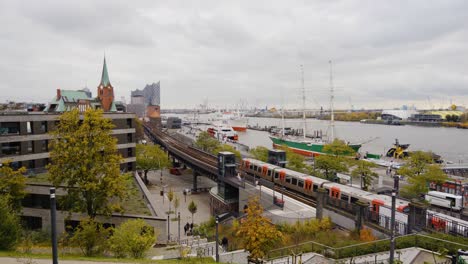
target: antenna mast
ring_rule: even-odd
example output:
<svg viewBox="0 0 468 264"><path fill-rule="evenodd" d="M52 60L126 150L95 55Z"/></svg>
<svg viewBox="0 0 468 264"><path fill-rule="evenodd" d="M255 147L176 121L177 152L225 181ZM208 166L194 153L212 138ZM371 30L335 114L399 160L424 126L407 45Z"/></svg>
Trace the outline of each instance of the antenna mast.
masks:
<svg viewBox="0 0 468 264"><path fill-rule="evenodd" d="M306 127L307 129L306 122L306 102L304 82L304 71L302 63L300 66L301 68L301 79L302 91L302 95L303 119L303 138L306 139Z"/></svg>
<svg viewBox="0 0 468 264"><path fill-rule="evenodd" d="M331 135L331 143L335 138L335 133L334 114L334 107L333 103L334 97L333 76L332 67L332 62L331 60L329 61L330 67L330 105L331 117L330 121Z"/></svg>

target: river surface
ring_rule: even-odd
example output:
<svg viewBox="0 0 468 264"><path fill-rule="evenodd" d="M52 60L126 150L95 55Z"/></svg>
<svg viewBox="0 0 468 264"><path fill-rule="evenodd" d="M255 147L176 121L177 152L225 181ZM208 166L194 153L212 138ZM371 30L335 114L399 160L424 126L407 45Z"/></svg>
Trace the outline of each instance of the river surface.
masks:
<svg viewBox="0 0 468 264"><path fill-rule="evenodd" d="M401 144L410 144L409 150L416 150L431 151L441 156L446 161L450 161L454 163L468 163L468 130L463 129L440 127L426 127L406 125L404 126L397 126L373 124L365 124L357 122L345 122L335 121L335 137L339 138L352 143L361 143L365 142L360 150L361 154L367 152L377 154L385 154L388 149L392 146L397 138ZM239 142L251 147L262 146L272 148L272 143L267 132L251 130L247 130L247 132L239 132ZM324 134L329 133L329 121L311 119L307 119L307 133L310 134L317 130L322 130ZM282 127L281 119L271 118L261 118L249 117L248 122L249 126L273 126ZM285 119L285 127L290 127L296 129L304 127L301 119ZM199 121L206 121L213 117L209 115L200 115ZM176 116L174 115L168 114L168 116Z"/></svg>

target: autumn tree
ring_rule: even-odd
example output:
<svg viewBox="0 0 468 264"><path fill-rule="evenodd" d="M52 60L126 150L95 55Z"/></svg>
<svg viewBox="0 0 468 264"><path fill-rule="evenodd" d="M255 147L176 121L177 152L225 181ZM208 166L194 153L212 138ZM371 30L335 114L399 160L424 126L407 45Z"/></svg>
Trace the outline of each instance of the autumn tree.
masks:
<svg viewBox="0 0 468 264"><path fill-rule="evenodd" d="M411 154L404 166L403 166L396 172L399 174L407 177L408 185L403 187L402 195L407 196L409 198L417 198L423 201L424 195L429 191L428 187L430 183L442 184L446 182L448 178L439 165L433 163L433 154L429 152L416 151Z"/></svg>
<svg viewBox="0 0 468 264"><path fill-rule="evenodd" d="M240 237L246 250L250 252L249 259L256 263L261 263L261 260L265 257L267 252L278 242L283 240L283 234L277 230L276 226L271 223L269 219L263 216L263 209L259 202L259 197L250 198L246 212L246 217L240 225L237 232L237 236Z"/></svg>
<svg viewBox="0 0 468 264"><path fill-rule="evenodd" d="M21 207L21 201L26 195L25 189L26 183L26 179L23 174L26 172L26 168L22 167L17 170L15 170L10 166L10 162L7 161L0 165L0 195L4 196L8 201L8 202L15 211L19 211Z"/></svg>
<svg viewBox="0 0 468 264"><path fill-rule="evenodd" d="M351 156L355 154L355 152L345 141L337 139L335 139L330 143L323 146L323 152L329 155L336 156Z"/></svg>
<svg viewBox="0 0 468 264"><path fill-rule="evenodd" d="M61 115L57 128L52 132L53 138L51 144L50 159L52 163L48 165L49 179L55 187L63 186L67 187L67 195L63 202L73 211L87 213L89 217L93 218L98 214L108 215L120 208L120 201L127 196L126 188L128 179L128 175L122 175L120 171L120 163L122 159L117 150L117 139L111 135L113 125L110 119L104 118L102 110L89 109L81 115L77 108Z"/></svg>
<svg viewBox="0 0 468 264"><path fill-rule="evenodd" d="M261 146L257 146L257 147L250 149L249 153L251 154L254 159L259 160L265 162L267 162L268 158L268 148Z"/></svg>
<svg viewBox="0 0 468 264"><path fill-rule="evenodd" d="M169 209L168 214L169 214L173 213L171 211L171 205L175 195L173 190L171 189L173 188L170 188L168 194L167 194L169 202Z"/></svg>
<svg viewBox="0 0 468 264"><path fill-rule="evenodd" d="M175 213L177 216L177 212L179 205L180 207L180 200L178 196L176 195L175 194L174 201L174 205Z"/></svg>
<svg viewBox="0 0 468 264"><path fill-rule="evenodd" d="M370 169L375 167L377 166L373 163L367 161L361 160L360 160L356 162L356 167L352 170L351 175L353 177L358 177L360 178L361 188L362 189L367 191L369 186L372 184L372 179L379 175Z"/></svg>
<svg viewBox="0 0 468 264"><path fill-rule="evenodd" d="M155 145L149 145L137 144L136 149L136 164L138 169L143 170L144 174L144 178L145 184L149 184L147 175L149 171L161 170L170 166L171 164L169 159L167 155L159 146Z"/></svg>
<svg viewBox="0 0 468 264"><path fill-rule="evenodd" d="M192 215L192 224L193 226L194 219L194 215L197 211L197 205L193 200L189 203L188 208L189 211Z"/></svg>

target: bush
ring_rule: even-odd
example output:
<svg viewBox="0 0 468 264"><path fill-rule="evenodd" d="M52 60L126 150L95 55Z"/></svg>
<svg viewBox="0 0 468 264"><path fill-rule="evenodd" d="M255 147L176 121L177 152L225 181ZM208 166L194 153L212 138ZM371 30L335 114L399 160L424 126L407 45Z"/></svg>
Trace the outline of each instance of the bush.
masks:
<svg viewBox="0 0 468 264"><path fill-rule="evenodd" d="M0 249L4 250L8 250L12 249L16 246L19 241L21 237L21 227L19 218L9 204L7 198L3 196L0 196Z"/></svg>
<svg viewBox="0 0 468 264"><path fill-rule="evenodd" d="M109 236L110 232L110 228L105 229L101 223L97 223L92 219L86 219L81 221L70 241L72 245L79 247L85 256L94 256L102 253L106 248L106 240Z"/></svg>
<svg viewBox="0 0 468 264"><path fill-rule="evenodd" d="M110 239L110 249L116 257L125 257L129 255L134 258L142 258L147 250L149 250L155 241L155 237L156 237L154 229L150 226L142 219L138 219L134 220L129 220L125 222L115 229L113 235Z"/></svg>

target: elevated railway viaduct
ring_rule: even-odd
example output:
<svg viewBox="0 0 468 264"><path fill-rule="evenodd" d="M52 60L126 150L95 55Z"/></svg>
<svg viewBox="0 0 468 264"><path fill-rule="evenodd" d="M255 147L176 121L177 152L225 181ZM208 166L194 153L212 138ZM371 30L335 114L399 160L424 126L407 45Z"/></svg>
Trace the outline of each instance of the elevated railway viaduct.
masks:
<svg viewBox="0 0 468 264"><path fill-rule="evenodd" d="M197 184L197 177L202 175L210 178L217 182L219 195L214 195L222 199L229 204L223 208L215 208L211 213L216 214L228 211L236 215L239 213L238 202L238 189L243 187L236 179L236 167L235 160L230 164L220 163L222 159L200 150L181 142L159 129L153 128L148 124L144 124L144 131L148 138L168 152L169 155L193 170L193 187L192 191L199 191ZM286 190L280 188L280 186L274 186L276 191L285 193L292 198L317 209L317 218L321 218L325 210L327 215L332 217L332 221L340 223L339 219L354 223L354 227L349 225L344 225L348 229L361 228L365 226L383 234L390 234L390 229L389 225L381 226L382 219L377 219L370 217L366 214L367 205L355 206L344 205L339 201L331 199L325 195L314 198L306 197L291 190ZM405 234L426 229L431 229L432 227L426 219L426 213L416 208L413 212L412 218L416 220L412 224L402 223L397 223L399 226L400 234ZM231 203L237 199L237 203Z"/></svg>

